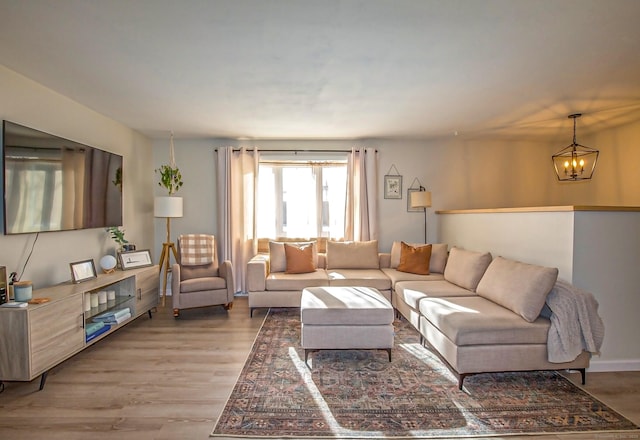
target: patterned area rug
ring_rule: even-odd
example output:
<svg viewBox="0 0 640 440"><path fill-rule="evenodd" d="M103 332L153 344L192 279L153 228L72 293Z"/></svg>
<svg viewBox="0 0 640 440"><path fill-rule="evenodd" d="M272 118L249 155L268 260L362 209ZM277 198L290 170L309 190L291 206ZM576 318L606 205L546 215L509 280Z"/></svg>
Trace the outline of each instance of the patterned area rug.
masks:
<svg viewBox="0 0 640 440"><path fill-rule="evenodd" d="M417 332L404 320L395 322L396 337L392 363L388 361L387 352L379 350L330 351L313 352L309 358L310 369L304 364L304 351L300 347L299 310L272 309L267 316L241 374L211 436L271 437L382 438L399 437L422 438L442 438L547 433L634 430L638 427L555 372L481 374L466 378L463 392L457 389L457 380L435 355L420 345Z"/></svg>

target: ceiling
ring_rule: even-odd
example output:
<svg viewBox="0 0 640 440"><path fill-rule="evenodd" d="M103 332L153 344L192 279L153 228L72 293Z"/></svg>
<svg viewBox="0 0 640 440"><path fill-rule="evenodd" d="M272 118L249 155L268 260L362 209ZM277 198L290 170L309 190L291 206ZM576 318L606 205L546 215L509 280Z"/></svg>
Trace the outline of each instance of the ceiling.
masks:
<svg viewBox="0 0 640 440"><path fill-rule="evenodd" d="M567 114L581 112L585 115L579 122L587 131L640 120L640 0L141 0L0 0L0 64L153 138L167 137L170 130L181 138L341 139L364 138L430 138L455 135L548 134L571 127Z"/></svg>

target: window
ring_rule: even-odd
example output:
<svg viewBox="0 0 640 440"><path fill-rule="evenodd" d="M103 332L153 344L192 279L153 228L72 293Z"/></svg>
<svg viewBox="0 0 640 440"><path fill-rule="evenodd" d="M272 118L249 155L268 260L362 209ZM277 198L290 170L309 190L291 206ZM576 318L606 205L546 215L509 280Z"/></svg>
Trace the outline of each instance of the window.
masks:
<svg viewBox="0 0 640 440"><path fill-rule="evenodd" d="M259 237L273 238L280 237L295 237L306 238L315 237L340 238L344 236L347 181L347 161L346 154L336 153L330 158L284 158L262 153L260 161L258 175L257 233Z"/></svg>

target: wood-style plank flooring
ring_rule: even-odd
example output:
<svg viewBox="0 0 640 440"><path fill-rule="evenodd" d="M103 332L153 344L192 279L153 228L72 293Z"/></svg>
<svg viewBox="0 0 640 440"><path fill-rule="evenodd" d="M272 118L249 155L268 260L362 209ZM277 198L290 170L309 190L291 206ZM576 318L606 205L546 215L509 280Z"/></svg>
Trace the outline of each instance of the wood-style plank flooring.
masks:
<svg viewBox="0 0 640 440"><path fill-rule="evenodd" d="M138 439L207 439L219 414L222 410L245 361L266 311L258 310L250 320L246 298L237 298L232 309L228 314L221 307L184 310L180 319L173 319L170 307L159 308L151 320L145 315L53 369L49 374L45 389L38 392L38 380L29 383L9 382L0 397L0 440L41 439ZM636 423L640 425L640 372L588 373L586 389L600 399ZM639 433L557 436L551 435L536 437L546 439L639 439ZM531 440L531 436L509 437L509 440ZM579 374L570 374L570 378L579 383Z"/></svg>

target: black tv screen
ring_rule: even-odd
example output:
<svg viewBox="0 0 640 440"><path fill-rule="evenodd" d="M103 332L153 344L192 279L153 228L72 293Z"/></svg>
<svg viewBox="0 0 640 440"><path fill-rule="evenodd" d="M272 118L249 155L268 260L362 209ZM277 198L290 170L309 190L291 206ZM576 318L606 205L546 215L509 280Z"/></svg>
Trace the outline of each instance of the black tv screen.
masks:
<svg viewBox="0 0 640 440"><path fill-rule="evenodd" d="M122 225L122 156L85 145L8 121L3 121L2 143L3 175L3 213L4 234L12 234L97 228Z"/></svg>

